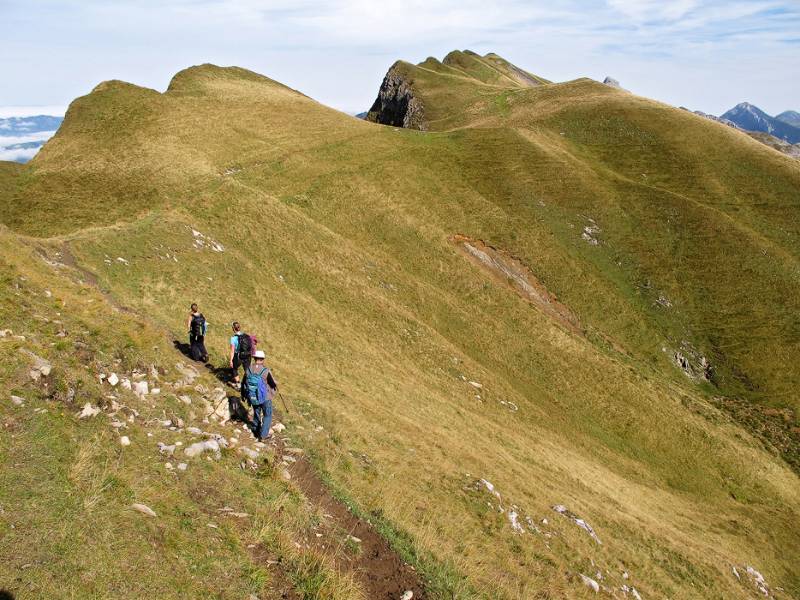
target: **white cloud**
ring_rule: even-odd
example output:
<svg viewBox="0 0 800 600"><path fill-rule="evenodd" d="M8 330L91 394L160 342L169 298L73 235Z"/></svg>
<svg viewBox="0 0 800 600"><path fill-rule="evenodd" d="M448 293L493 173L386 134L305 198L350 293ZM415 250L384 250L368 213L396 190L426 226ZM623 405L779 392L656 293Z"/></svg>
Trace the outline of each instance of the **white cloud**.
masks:
<svg viewBox="0 0 800 600"><path fill-rule="evenodd" d="M43 132L38 132L22 135L6 135L0 134L0 145L6 147L18 144L37 142L43 142L47 140L55 134L55 131L45 131Z"/></svg>
<svg viewBox="0 0 800 600"><path fill-rule="evenodd" d="M14 149L0 148L0 161L26 162L33 158L37 154L41 147L34 148Z"/></svg>
<svg viewBox="0 0 800 600"><path fill-rule="evenodd" d="M679 19L686 15L700 4L699 0L608 0L608 5L619 12L637 22L666 20L671 21Z"/></svg>

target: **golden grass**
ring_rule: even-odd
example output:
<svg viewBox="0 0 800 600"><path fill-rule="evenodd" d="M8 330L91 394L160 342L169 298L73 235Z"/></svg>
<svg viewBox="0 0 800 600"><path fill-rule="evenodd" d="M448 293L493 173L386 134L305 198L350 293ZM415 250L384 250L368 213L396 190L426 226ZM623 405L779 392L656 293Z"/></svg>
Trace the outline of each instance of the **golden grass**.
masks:
<svg viewBox="0 0 800 600"><path fill-rule="evenodd" d="M68 115L65 127L23 174L18 203L4 219L15 228L45 236L60 234L117 299L142 310L174 335L183 336L184 307L196 300L211 324L209 343L213 361L223 363L229 321L237 319L262 339L283 391L304 413L306 443L333 478L365 510L381 514L441 561L453 563L485 597L590 597L577 575L603 573L603 586L633 585L646 597L751 597L754 587L733 577L731 566L753 565L789 597L800 592L793 559L800 551L795 533L800 503L797 475L771 449L710 403L713 394L796 409L798 285L798 190L800 167L738 133L670 108L584 80L521 90L476 84L419 67L414 73L435 131L426 134L379 127L336 113L269 81L207 66L181 74L173 90L161 96L114 86L80 100L87 110L107 111L107 121ZM463 257L447 240L457 232L509 251L578 316L588 337L573 336ZM716 370L716 386L689 381L670 358L685 340L709 357ZM543 531L515 535L507 518L512 503ZM550 507L562 503L594 526L602 545ZM226 246L224 253L195 247L191 227ZM142 108L124 123L127 145L109 145L129 104ZM502 515L493 496L474 487L479 477L491 480L504 498ZM60 218L41 220L33 210L57 201ZM580 235L591 221L601 229L595 247ZM655 302L662 295L672 302L668 310ZM96 228L120 220L119 228Z"/></svg>

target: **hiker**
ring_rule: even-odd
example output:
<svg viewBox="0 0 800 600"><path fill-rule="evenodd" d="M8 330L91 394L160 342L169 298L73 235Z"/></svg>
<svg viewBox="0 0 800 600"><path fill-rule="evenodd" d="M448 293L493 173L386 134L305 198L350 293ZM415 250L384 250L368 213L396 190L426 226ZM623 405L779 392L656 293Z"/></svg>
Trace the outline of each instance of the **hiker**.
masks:
<svg viewBox="0 0 800 600"><path fill-rule="evenodd" d="M253 408L253 421L252 430L259 442L271 438L270 430L272 418L272 399L277 391L278 387L270 371L264 364L265 354L263 350L258 350L253 353L254 364L247 366L241 388L241 393L243 400L248 401Z"/></svg>
<svg viewBox="0 0 800 600"><path fill-rule="evenodd" d="M234 385L239 385L239 367L242 366L246 370L250 365L252 355L256 348L257 343L257 339L242 331L239 323L236 321L232 323L233 335L230 339L230 352L229 363L232 373L232 381Z"/></svg>
<svg viewBox="0 0 800 600"><path fill-rule="evenodd" d="M204 340L207 330L207 322L203 314L199 312L197 303L192 303L191 308L187 323L187 328L189 333L190 355L192 359L196 361L207 362L208 358L208 354L204 344Z"/></svg>

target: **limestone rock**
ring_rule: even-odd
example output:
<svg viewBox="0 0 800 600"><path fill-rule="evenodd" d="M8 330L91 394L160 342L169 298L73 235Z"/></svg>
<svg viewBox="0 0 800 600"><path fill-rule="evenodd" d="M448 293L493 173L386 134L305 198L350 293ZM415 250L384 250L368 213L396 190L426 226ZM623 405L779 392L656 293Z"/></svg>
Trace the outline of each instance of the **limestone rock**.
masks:
<svg viewBox="0 0 800 600"><path fill-rule="evenodd" d="M420 99L415 95L411 80L402 72L402 66L396 62L389 70L384 78L380 88L378 96L366 116L367 121L399 127L423 130L427 130L427 124L424 117L424 108Z"/></svg>
<svg viewBox="0 0 800 600"><path fill-rule="evenodd" d="M409 590L407 590L402 595L400 600L412 600L413 596L413 591Z"/></svg>
<svg viewBox="0 0 800 600"><path fill-rule="evenodd" d="M131 504L131 508L141 513L151 517L157 517L157 514L149 507L143 504L137 503Z"/></svg>
<svg viewBox="0 0 800 600"><path fill-rule="evenodd" d="M10 398L12 403L16 406L24 406L24 398L12 394Z"/></svg>
<svg viewBox="0 0 800 600"><path fill-rule="evenodd" d="M239 448L239 453L254 461L256 461L259 457L259 453L252 449L244 446Z"/></svg>
<svg viewBox="0 0 800 600"><path fill-rule="evenodd" d="M83 419L87 418L91 418L95 416L101 412L99 407L93 407L88 401L83 407L82 411L79 413L78 418Z"/></svg>
<svg viewBox="0 0 800 600"><path fill-rule="evenodd" d="M126 436L121 436L120 439L120 444L123 446L129 446L131 443L130 439Z"/></svg>
<svg viewBox="0 0 800 600"><path fill-rule="evenodd" d="M133 384L133 390L135 394L141 397L148 395L149 390L148 381L138 381Z"/></svg>
<svg viewBox="0 0 800 600"><path fill-rule="evenodd" d="M192 444L185 449L184 452L189 458L197 456L207 451L219 452L220 448L219 443L213 439L203 441Z"/></svg>
<svg viewBox="0 0 800 600"><path fill-rule="evenodd" d="M113 387L115 387L119 382L119 378L116 373L112 372L107 378L107 382Z"/></svg>
<svg viewBox="0 0 800 600"><path fill-rule="evenodd" d="M588 587L592 589L596 593L598 593L600 589L599 583L593 579L583 574L579 574L583 583Z"/></svg>

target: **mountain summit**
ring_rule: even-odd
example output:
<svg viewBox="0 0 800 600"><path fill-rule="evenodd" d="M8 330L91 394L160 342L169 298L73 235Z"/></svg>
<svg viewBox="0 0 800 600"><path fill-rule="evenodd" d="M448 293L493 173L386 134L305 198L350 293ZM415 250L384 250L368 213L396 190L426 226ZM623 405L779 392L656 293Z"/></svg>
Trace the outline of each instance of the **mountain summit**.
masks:
<svg viewBox="0 0 800 600"><path fill-rule="evenodd" d="M464 103L476 94L505 89L509 90L541 86L549 82L514 65L494 53L489 53L483 56L468 50L451 52L441 61L431 56L416 66L399 60L388 71L381 85L376 99L366 116L367 121L427 131L431 123L445 116L437 108L445 109L445 101L452 117L461 111Z"/></svg>

